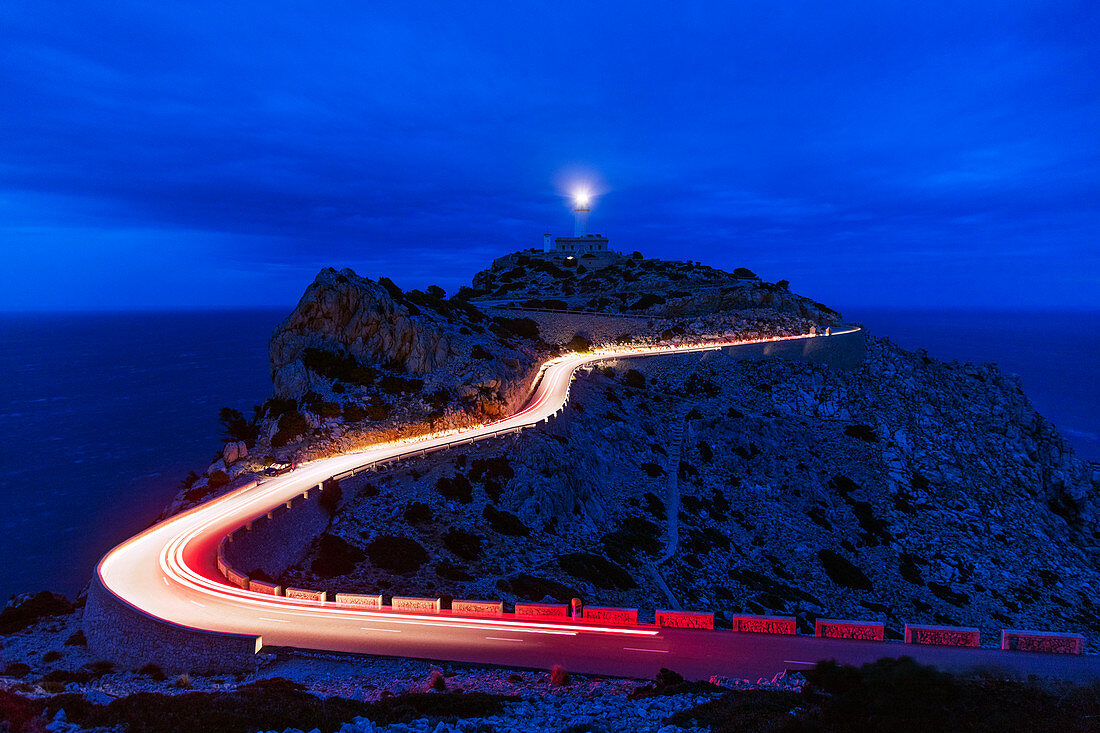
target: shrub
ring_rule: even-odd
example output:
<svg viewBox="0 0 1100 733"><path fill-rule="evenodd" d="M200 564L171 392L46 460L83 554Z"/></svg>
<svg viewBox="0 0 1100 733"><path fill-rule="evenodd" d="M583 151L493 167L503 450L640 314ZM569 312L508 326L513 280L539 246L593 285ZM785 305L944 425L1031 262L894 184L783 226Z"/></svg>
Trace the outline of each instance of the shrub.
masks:
<svg viewBox="0 0 1100 733"><path fill-rule="evenodd" d="M503 338L517 337L536 341L539 337L539 328L537 322L529 318L516 318L494 317L490 329L497 335Z"/></svg>
<svg viewBox="0 0 1100 733"><path fill-rule="evenodd" d="M664 502L651 492L646 492L643 497L645 501L645 510L659 520L664 521L667 517L666 508Z"/></svg>
<svg viewBox="0 0 1100 733"><path fill-rule="evenodd" d="M921 561L915 556L904 552L900 554L899 572L903 579L912 584L917 585L923 585L924 581L921 569L917 563Z"/></svg>
<svg viewBox="0 0 1100 733"><path fill-rule="evenodd" d="M928 587L938 598L958 607L963 607L970 604L970 597L965 593L953 590L949 585L936 582L928 582Z"/></svg>
<svg viewBox="0 0 1100 733"><path fill-rule="evenodd" d="M356 358L348 354L338 354L315 348L308 348L303 350L301 358L303 365L321 376L338 381L361 386L367 386L373 384L377 376L377 370L372 367L361 364Z"/></svg>
<svg viewBox="0 0 1100 733"><path fill-rule="evenodd" d="M547 596L551 597L562 603L569 602L573 597L577 597L581 594L575 589L556 581L549 579L524 573L520 573L497 581L497 588L502 591L511 593L521 598L532 601L540 601Z"/></svg>
<svg viewBox="0 0 1100 733"><path fill-rule="evenodd" d="M875 516L869 503L861 501L853 501L850 506L864 532L863 539L869 546L876 546L880 544L887 544L893 539L888 522Z"/></svg>
<svg viewBox="0 0 1100 733"><path fill-rule="evenodd" d="M361 406L353 403L344 403L342 410L342 417L345 422L358 422L367 418L367 410Z"/></svg>
<svg viewBox="0 0 1100 733"><path fill-rule="evenodd" d="M234 442L243 441L248 448L253 448L259 435L259 426L245 419L238 410L227 407L222 407L219 412L219 421L222 426L225 440Z"/></svg>
<svg viewBox="0 0 1100 733"><path fill-rule="evenodd" d="M373 540L366 546L366 553L372 564L377 567L401 574L416 572L428 559L428 554L424 547L414 540L402 536L380 535Z"/></svg>
<svg viewBox="0 0 1100 733"><path fill-rule="evenodd" d="M283 415L279 418L277 431L270 441L273 448L282 447L295 440L309 430L309 424L305 417L298 411L294 410Z"/></svg>
<svg viewBox="0 0 1100 733"><path fill-rule="evenodd" d="M493 480L505 483L515 477L515 473L506 455L501 455L489 458L476 458L471 462L470 479L476 481L486 481Z"/></svg>
<svg viewBox="0 0 1100 733"><path fill-rule="evenodd" d="M265 401L263 405L259 408L260 414L264 414L271 419L276 419L288 413L293 412L298 409L297 399L272 397Z"/></svg>
<svg viewBox="0 0 1100 733"><path fill-rule="evenodd" d="M87 639L83 630L78 630L71 635L70 635L64 643L69 646L87 646Z"/></svg>
<svg viewBox="0 0 1100 733"><path fill-rule="evenodd" d="M580 334L575 334L573 338L565 345L566 349L577 352L587 352L591 350L591 343L589 339Z"/></svg>
<svg viewBox="0 0 1100 733"><path fill-rule="evenodd" d="M311 572L323 578L330 578L351 573L359 563L366 559L366 554L358 547L349 543L341 537L325 533L317 540L315 556L310 566Z"/></svg>
<svg viewBox="0 0 1100 733"><path fill-rule="evenodd" d="M207 490L214 491L223 487L230 483L231 480L227 473L219 469L209 476L207 486Z"/></svg>
<svg viewBox="0 0 1100 733"><path fill-rule="evenodd" d="M489 359L493 358L491 353L479 344L475 344L472 348L470 354L472 358L479 359Z"/></svg>
<svg viewBox="0 0 1100 733"><path fill-rule="evenodd" d="M529 528L515 515L506 511L498 510L491 505L486 504L483 515L489 523L491 529L501 534L512 536L528 536L530 532Z"/></svg>
<svg viewBox="0 0 1100 733"><path fill-rule="evenodd" d="M437 492L446 499L453 500L463 503L470 503L472 500L472 486L469 480L461 474L457 474L452 477L440 477L437 481L435 487Z"/></svg>
<svg viewBox="0 0 1100 733"><path fill-rule="evenodd" d="M697 447L701 460L707 463L711 462L713 458L713 451L709 444L704 441L698 441Z"/></svg>
<svg viewBox="0 0 1100 733"><path fill-rule="evenodd" d="M422 389L424 383L422 379L402 377L397 375L386 375L381 378L379 384L383 391L388 394L393 395L408 393L419 393Z"/></svg>
<svg viewBox="0 0 1100 733"><path fill-rule="evenodd" d="M454 554L466 560L476 560L481 556L483 537L458 528L453 528L442 536L444 546Z"/></svg>
<svg viewBox="0 0 1100 733"><path fill-rule="evenodd" d="M550 674L550 685L556 687L572 685L571 675L561 665L554 665Z"/></svg>
<svg viewBox="0 0 1100 733"><path fill-rule="evenodd" d="M446 560L441 560L436 564L435 569L437 575L442 578L453 581L468 581L473 579L466 567L458 564L452 563Z"/></svg>
<svg viewBox="0 0 1100 733"><path fill-rule="evenodd" d="M63 657L60 651L54 650L50 650L43 654L42 661L45 663L51 663L59 660Z"/></svg>
<svg viewBox="0 0 1100 733"><path fill-rule="evenodd" d="M46 591L42 591L29 597L10 602L0 613L0 634L10 634L24 629L43 618L71 614L75 608L64 596Z"/></svg>
<svg viewBox="0 0 1100 733"><path fill-rule="evenodd" d="M6 665L3 674L12 678L21 679L25 677L30 673L31 669L30 665L22 662L11 662Z"/></svg>
<svg viewBox="0 0 1100 733"><path fill-rule="evenodd" d="M167 677L160 667L152 662L143 666L138 673L155 681L165 681Z"/></svg>
<svg viewBox="0 0 1100 733"><path fill-rule="evenodd" d="M574 552L559 557L558 562L563 571L574 577L586 581L599 588L626 590L634 588L638 585L625 569L601 556L583 552Z"/></svg>
<svg viewBox="0 0 1100 733"><path fill-rule="evenodd" d="M405 521L410 524L425 524L431 522L433 515L431 506L422 502L413 502L408 505L403 514Z"/></svg>
<svg viewBox="0 0 1100 733"><path fill-rule="evenodd" d="M390 405L375 396L366 407L367 418L373 421L379 421L384 420L390 415L392 408Z"/></svg>
<svg viewBox="0 0 1100 733"><path fill-rule="evenodd" d="M626 308L629 310L643 310L653 306L663 304L666 302L664 297L654 294L643 294L633 303Z"/></svg>
<svg viewBox="0 0 1100 733"><path fill-rule="evenodd" d="M739 278L747 278L758 279L758 276L754 272L747 268L739 267L734 270L734 275Z"/></svg>
<svg viewBox="0 0 1100 733"><path fill-rule="evenodd" d="M869 578L857 567L845 558L837 553L827 549L823 549L818 552L818 557L829 578L838 585L859 590L872 590L873 586Z"/></svg>
<svg viewBox="0 0 1100 733"><path fill-rule="evenodd" d="M601 543L607 556L621 564L631 564L639 551L652 555L658 554L662 547L659 539L660 531L657 525L650 521L640 517L627 517L619 521L619 529L605 535L601 539Z"/></svg>
<svg viewBox="0 0 1100 733"><path fill-rule="evenodd" d="M869 443L873 443L878 441L878 437L875 431L871 426L864 424L853 424L845 427L844 432L846 436L857 438Z"/></svg>
<svg viewBox="0 0 1100 733"><path fill-rule="evenodd" d="M622 382L625 386L639 389L644 387L646 383L646 377L636 369L630 369L622 376Z"/></svg>
<svg viewBox="0 0 1100 733"><path fill-rule="evenodd" d="M643 462L640 466L647 475L652 478L657 478L666 474L663 468L657 464L652 462Z"/></svg>

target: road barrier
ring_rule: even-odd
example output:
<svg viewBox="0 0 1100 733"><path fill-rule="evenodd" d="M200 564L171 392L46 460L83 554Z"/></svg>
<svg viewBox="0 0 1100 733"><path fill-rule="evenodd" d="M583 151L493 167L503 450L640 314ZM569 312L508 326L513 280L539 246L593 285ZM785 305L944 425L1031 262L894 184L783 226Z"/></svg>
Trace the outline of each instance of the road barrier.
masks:
<svg viewBox="0 0 1100 733"><path fill-rule="evenodd" d="M1048 653L1055 654L1083 654L1085 643L1085 637L1079 634L1027 630L1017 630L1007 629L1002 631L1002 642L1000 647L1004 650Z"/></svg>
<svg viewBox="0 0 1100 733"><path fill-rule="evenodd" d="M846 639L872 641L884 641L885 633L885 624L880 622L873 622L853 620L823 619L817 619L815 626L815 636L822 638Z"/></svg>
<svg viewBox="0 0 1100 733"><path fill-rule="evenodd" d="M638 608L624 608L597 606L584 606L583 611L583 619L587 621L596 621L613 625L638 625Z"/></svg>
<svg viewBox="0 0 1100 733"><path fill-rule="evenodd" d="M325 602L327 598L326 591L320 591L290 587L286 587L284 592L286 597L293 599L318 601Z"/></svg>
<svg viewBox="0 0 1100 733"><path fill-rule="evenodd" d="M422 611L426 610L437 611L441 610L441 598L413 597L404 597L394 596L391 600L391 607L396 610L411 610Z"/></svg>
<svg viewBox="0 0 1100 733"><path fill-rule="evenodd" d="M521 603L515 603L515 616L569 617L569 607L564 604Z"/></svg>
<svg viewBox="0 0 1100 733"><path fill-rule="evenodd" d="M764 615L733 615L731 619L731 630L738 632L789 635L795 634L798 630L795 617Z"/></svg>
<svg viewBox="0 0 1100 733"><path fill-rule="evenodd" d="M451 601L451 609L453 613L458 614L481 615L502 615L504 612L504 605L502 601L492 601L458 600Z"/></svg>
<svg viewBox="0 0 1100 733"><path fill-rule="evenodd" d="M382 595L335 593L335 602L339 604L345 604L373 608L382 608Z"/></svg>
<svg viewBox="0 0 1100 733"><path fill-rule="evenodd" d="M268 595L279 596L283 596L283 587L272 583L256 580L250 580L248 589L254 592L262 593Z"/></svg>
<svg viewBox="0 0 1100 733"><path fill-rule="evenodd" d="M655 622L657 626L665 628L699 629L714 630L714 614L706 612L686 611L674 611L659 609L655 613Z"/></svg>
<svg viewBox="0 0 1100 733"><path fill-rule="evenodd" d="M249 590L249 578L247 575L229 567L226 572L227 580L234 585L246 590Z"/></svg>
<svg viewBox="0 0 1100 733"><path fill-rule="evenodd" d="M980 632L977 628L925 625L915 625L905 624L904 642L908 644L916 644L940 646L967 647L980 647Z"/></svg>

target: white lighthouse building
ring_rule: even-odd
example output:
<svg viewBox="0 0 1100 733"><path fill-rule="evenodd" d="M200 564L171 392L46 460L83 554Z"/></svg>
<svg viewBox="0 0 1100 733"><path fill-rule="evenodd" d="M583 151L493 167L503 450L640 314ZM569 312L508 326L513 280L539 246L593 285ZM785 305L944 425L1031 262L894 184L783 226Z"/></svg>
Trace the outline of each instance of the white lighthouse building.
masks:
<svg viewBox="0 0 1100 733"><path fill-rule="evenodd" d="M587 193L581 193L576 195L573 208L574 222L574 232L572 236L557 237L552 239L550 234L544 234L544 251L567 257L576 257L598 253L609 252L608 245L609 241L607 237L602 235L588 232L588 218L590 211L590 199Z"/></svg>

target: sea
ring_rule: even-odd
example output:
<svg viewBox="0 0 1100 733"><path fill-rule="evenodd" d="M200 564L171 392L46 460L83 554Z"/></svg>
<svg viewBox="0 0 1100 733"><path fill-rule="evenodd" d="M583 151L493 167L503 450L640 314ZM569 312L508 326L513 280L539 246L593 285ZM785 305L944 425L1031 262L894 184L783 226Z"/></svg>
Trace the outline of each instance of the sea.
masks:
<svg viewBox="0 0 1100 733"><path fill-rule="evenodd" d="M290 308L277 310L102 313L0 314L0 551L0 597L46 589L73 596L86 585L99 559L108 549L150 525L172 498L189 470L203 471L220 449L218 410L225 405L247 413L271 394L267 353L268 337ZM1100 461L1100 313L994 313L848 309L844 315L908 349L924 348L936 358L976 362L993 361L1022 377L1025 391L1040 412L1051 419L1083 458Z"/></svg>

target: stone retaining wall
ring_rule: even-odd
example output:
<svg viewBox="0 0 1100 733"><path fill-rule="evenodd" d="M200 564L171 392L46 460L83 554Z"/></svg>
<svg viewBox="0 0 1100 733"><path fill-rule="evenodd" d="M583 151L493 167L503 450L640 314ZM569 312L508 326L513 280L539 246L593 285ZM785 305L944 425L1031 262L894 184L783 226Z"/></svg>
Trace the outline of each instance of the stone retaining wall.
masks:
<svg viewBox="0 0 1100 733"><path fill-rule="evenodd" d="M790 635L795 634L797 630L795 617L764 615L733 615L731 619L731 627L732 631L752 633L777 634Z"/></svg>
<svg viewBox="0 0 1100 733"><path fill-rule="evenodd" d="M636 625L638 621L638 609L595 606L584 606L583 611L583 619L587 621L597 621L603 623L615 625Z"/></svg>
<svg viewBox="0 0 1100 733"><path fill-rule="evenodd" d="M567 343L578 333L582 334L594 344L608 344L621 335L630 334L635 337L645 335L659 335L665 327L663 319L650 317L627 317L580 314L552 313L503 309L493 309L489 314L512 318L530 318L539 324L540 337L548 343L563 345Z"/></svg>
<svg viewBox="0 0 1100 733"><path fill-rule="evenodd" d="M453 613L458 614L493 615L501 615L504 611L504 605L502 601L488 601L460 600L456 599L451 601L451 609Z"/></svg>
<svg viewBox="0 0 1100 733"><path fill-rule="evenodd" d="M852 620L822 619L817 619L815 623L815 636L822 638L848 639L870 641L883 641L885 636L885 625L880 622L868 622Z"/></svg>
<svg viewBox="0 0 1100 733"><path fill-rule="evenodd" d="M1003 630L1001 648L1005 650L1050 653L1055 654L1082 654L1084 650L1085 640L1083 635L1029 630Z"/></svg>
<svg viewBox="0 0 1100 733"><path fill-rule="evenodd" d="M242 528L232 533L230 541L223 542L221 547L224 560L231 569L246 574L261 570L270 577L275 578L300 561L307 553L312 543L329 525L330 515L320 502L321 491L314 487L304 495L297 496L291 502L255 519Z"/></svg>
<svg viewBox="0 0 1100 733"><path fill-rule="evenodd" d="M178 625L157 618L120 599L102 585L97 573L90 584L83 619L83 625L90 649L97 658L108 660L125 669L138 669L149 663L155 664L168 674L191 673L211 674L255 670L260 662L257 654L262 644L261 636L212 632Z"/></svg>
<svg viewBox="0 0 1100 733"><path fill-rule="evenodd" d="M403 597L395 596L391 598L391 608L396 610L435 611L441 610L441 598L415 597Z"/></svg>
<svg viewBox="0 0 1100 733"><path fill-rule="evenodd" d="M569 614L569 607L564 604L517 603L515 603L515 616L534 616L567 617Z"/></svg>
<svg viewBox="0 0 1100 733"><path fill-rule="evenodd" d="M655 622L657 626L665 628L680 628L714 630L714 614L709 612L677 611L658 609L655 613Z"/></svg>
<svg viewBox="0 0 1100 733"><path fill-rule="evenodd" d="M905 624L904 643L943 646L966 647L980 647L980 632L977 628L969 627L960 627L917 625Z"/></svg>

